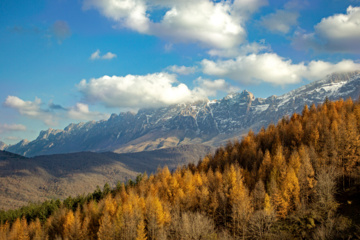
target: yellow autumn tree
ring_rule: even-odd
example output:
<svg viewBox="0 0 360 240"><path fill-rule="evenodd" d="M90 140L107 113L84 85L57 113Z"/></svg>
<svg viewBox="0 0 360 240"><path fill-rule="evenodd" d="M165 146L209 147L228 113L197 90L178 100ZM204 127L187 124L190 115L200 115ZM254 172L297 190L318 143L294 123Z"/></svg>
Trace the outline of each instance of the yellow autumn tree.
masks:
<svg viewBox="0 0 360 240"><path fill-rule="evenodd" d="M310 194L311 194L315 184L315 173L312 165L310 161L309 153L308 149L304 146L303 145L299 147L299 152L301 163L301 165L299 171L298 176L300 191L300 197L301 201L304 205L308 203Z"/></svg>
<svg viewBox="0 0 360 240"><path fill-rule="evenodd" d="M75 218L74 214L72 210L70 210L66 213L63 225L63 235L64 239L69 239L71 238L72 230L75 220Z"/></svg>
<svg viewBox="0 0 360 240"><path fill-rule="evenodd" d="M267 179L271 170L272 162L270 153L268 149L266 149L263 159L263 160L258 171L259 177L263 182L267 182L268 179Z"/></svg>
<svg viewBox="0 0 360 240"><path fill-rule="evenodd" d="M100 222L99 230L97 234L98 239L101 240L110 240L114 239L115 232L114 229L111 219L111 217L108 212L105 212L103 216L101 218L99 224Z"/></svg>
<svg viewBox="0 0 360 240"><path fill-rule="evenodd" d="M231 215L234 235L242 235L243 239L246 236L248 223L253 209L250 197L249 198L249 193L247 189L244 184L242 175L238 166L231 165L229 170L227 171L226 178L229 186L229 190L228 195L231 207Z"/></svg>
<svg viewBox="0 0 360 240"><path fill-rule="evenodd" d="M0 240L5 240L9 239L8 234L9 236L10 227L8 222L3 223L5 224L0 224Z"/></svg>
<svg viewBox="0 0 360 240"><path fill-rule="evenodd" d="M148 236L152 239L155 239L157 235L158 236L162 234L163 229L165 225L169 223L171 219L170 214L170 213L162 204L160 199L156 196L149 196L146 200L146 219L148 232Z"/></svg>
<svg viewBox="0 0 360 240"><path fill-rule="evenodd" d="M289 167L287 171L287 172L286 176L282 185L283 198L288 204L288 209L285 211L289 211L294 210L299 206L300 202L299 193L300 195L300 189L298 179L294 170L292 167Z"/></svg>
<svg viewBox="0 0 360 240"><path fill-rule="evenodd" d="M22 219L18 218L15 221L12 225L9 237L9 240L30 240L29 234L28 233L28 229L27 220L23 217Z"/></svg>
<svg viewBox="0 0 360 240"><path fill-rule="evenodd" d="M138 226L137 227L137 233L136 240L147 240L146 230L145 228L145 224L143 219L142 218L139 222Z"/></svg>

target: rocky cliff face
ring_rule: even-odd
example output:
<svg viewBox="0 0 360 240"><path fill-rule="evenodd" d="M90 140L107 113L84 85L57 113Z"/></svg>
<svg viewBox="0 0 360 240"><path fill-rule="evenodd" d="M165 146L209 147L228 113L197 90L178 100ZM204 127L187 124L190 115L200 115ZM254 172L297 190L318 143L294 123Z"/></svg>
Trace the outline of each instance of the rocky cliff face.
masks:
<svg viewBox="0 0 360 240"><path fill-rule="evenodd" d="M207 101L179 104L161 108L151 109L141 109L135 114L129 112L111 115L108 120L75 124L71 124L63 130L50 129L41 132L37 139L31 142L23 141L17 144L4 148L8 151L27 156L85 151L101 151L132 152L165 148L188 144L199 143L215 146L220 144L229 139L237 137L251 129L257 131L263 126L267 126L271 121L275 123L285 115L290 115L295 112L301 112L305 104L309 105L323 102L326 98L332 100L351 98L358 99L360 92L360 71L351 73L333 74L325 79L306 85L281 96L271 96L267 98L255 98L253 94L247 91L231 94L220 100Z"/></svg>

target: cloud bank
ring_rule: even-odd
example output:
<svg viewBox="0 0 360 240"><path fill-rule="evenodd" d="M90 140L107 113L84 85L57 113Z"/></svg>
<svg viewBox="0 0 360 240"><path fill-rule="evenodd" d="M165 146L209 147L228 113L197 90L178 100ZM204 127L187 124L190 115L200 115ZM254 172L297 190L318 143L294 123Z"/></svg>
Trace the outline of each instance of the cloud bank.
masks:
<svg viewBox="0 0 360 240"><path fill-rule="evenodd" d="M43 122L48 126L57 126L60 119L69 118L75 120L94 120L105 119L109 117L109 114L105 114L98 112L91 112L87 104L82 103L78 103L74 106L69 108L65 108L60 105L56 105L51 102L47 105L44 106L41 99L37 98L33 101L25 101L16 96L8 96L4 102L4 106L12 108L18 111L22 115L30 118L39 120ZM15 125L11 127L17 127L21 130L21 126ZM6 128L10 129L11 125Z"/></svg>
<svg viewBox="0 0 360 240"><path fill-rule="evenodd" d="M346 14L338 14L322 19L314 28L314 32L310 33L297 32L293 41L294 46L300 49L304 49L311 48L315 50L322 51L332 52L355 53L360 53L360 7L356 7L348 6Z"/></svg>
<svg viewBox="0 0 360 240"><path fill-rule="evenodd" d="M0 124L0 133L10 132L17 131L25 131L27 130L26 126L25 126L21 124Z"/></svg>
<svg viewBox="0 0 360 240"><path fill-rule="evenodd" d="M216 96L219 91L221 92L230 93L239 91L239 88L235 87L228 83L223 79L218 79L213 81L199 77L195 82L199 86L195 88L195 91L199 93L201 95L212 96Z"/></svg>
<svg viewBox="0 0 360 240"><path fill-rule="evenodd" d="M7 107L9 107L17 110L20 114L31 118L36 119L43 121L46 125L52 126L57 125L57 120L55 116L48 111L41 108L42 103L40 99L36 97L34 101L25 101L15 96L8 96L4 104Z"/></svg>
<svg viewBox="0 0 360 240"><path fill-rule="evenodd" d="M205 59L201 62L203 73L219 77L227 77L243 84L257 84L263 82L271 83L277 85L282 85L298 83L303 79L313 81L321 79L334 72L342 72L360 70L360 64L350 60L344 60L335 64L323 61L312 61L308 63L300 62L302 63L295 64L290 60L281 57L274 53L265 53L263 54L253 54L245 56L240 56L235 59L225 60L218 60L216 61Z"/></svg>
<svg viewBox="0 0 360 240"><path fill-rule="evenodd" d="M70 119L81 120L94 120L105 119L109 118L109 116L111 115L98 112L91 112L88 105L84 103L76 103L76 105L68 109L67 114Z"/></svg>
<svg viewBox="0 0 360 240"><path fill-rule="evenodd" d="M165 73L156 73L143 76L135 75L128 75L124 77L114 76L105 76L95 79L91 79L88 83L86 80L82 80L78 85L78 89L82 92L86 99L91 102L101 102L109 107L151 107L167 105L188 101L192 96L191 90L184 83L177 84L176 75Z"/></svg>
<svg viewBox="0 0 360 240"><path fill-rule="evenodd" d="M85 100L93 103L98 101L108 107L132 108L153 107L157 107L181 103L207 99L207 97L216 95L216 91L226 91L231 87L223 80L217 80L213 81L200 79L195 81L198 86L191 90L187 85L178 82L175 74L163 73L153 73L155 74L141 75L113 76L105 76L95 79L95 78L88 81L82 80L77 86L79 90L84 96Z"/></svg>
<svg viewBox="0 0 360 240"><path fill-rule="evenodd" d="M174 42L193 42L200 43L206 46L224 49L225 48L232 48L244 42L246 36L245 23L251 15L261 7L267 4L267 0L245 0L223 1L215 2L208 0L188 1L190 0L177 1L171 0L167 1L163 0L85 0L83 4L83 9L96 9L103 15L116 22L118 27L125 27L140 33L158 36ZM159 14L160 10L164 12L159 21L153 21L153 15Z"/></svg>

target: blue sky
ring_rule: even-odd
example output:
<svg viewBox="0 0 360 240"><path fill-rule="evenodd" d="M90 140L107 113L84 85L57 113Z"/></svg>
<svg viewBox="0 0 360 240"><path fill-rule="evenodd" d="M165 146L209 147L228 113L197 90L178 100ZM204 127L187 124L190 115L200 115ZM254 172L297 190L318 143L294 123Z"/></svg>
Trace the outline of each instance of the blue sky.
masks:
<svg viewBox="0 0 360 240"><path fill-rule="evenodd" d="M24 138L31 140L37 137L39 131L49 128L63 128L72 122L106 119L110 114L128 110L135 111L143 107L156 107L188 101L221 98L229 93L247 89L257 97L267 97L271 95L280 95L305 84L320 79L333 72L360 70L360 0L322 0L309 1L291 0L227 0L222 1L200 0L41 0L32 1L22 0L1 0L0 8L0 140L8 144L13 144Z"/></svg>

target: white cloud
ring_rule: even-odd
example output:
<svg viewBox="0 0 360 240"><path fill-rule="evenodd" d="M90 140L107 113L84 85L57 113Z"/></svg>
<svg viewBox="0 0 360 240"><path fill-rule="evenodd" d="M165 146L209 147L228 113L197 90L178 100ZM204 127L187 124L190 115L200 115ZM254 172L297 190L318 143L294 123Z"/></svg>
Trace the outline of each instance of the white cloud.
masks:
<svg viewBox="0 0 360 240"><path fill-rule="evenodd" d="M125 27L141 33L159 36L174 42L197 42L211 47L222 48L232 48L245 41L246 36L246 32L244 28L245 23L249 16L263 5L267 4L267 0L242 0L214 2L210 0L203 0L193 1L185 0L179 1L169 0L170 1L159 0L85 0L83 6L85 10L92 8L98 9L100 13L118 23L120 27ZM151 19L154 8L156 10L163 10L164 14L158 22Z"/></svg>
<svg viewBox="0 0 360 240"><path fill-rule="evenodd" d="M15 109L22 115L30 118L39 120L43 122L49 126L54 126L58 125L58 120L68 118L76 120L95 120L106 119L110 115L97 112L90 112L88 105L81 103L77 103L74 107L65 108L59 105L53 104L51 101L46 108L42 108L42 104L41 99L37 98L33 101L25 101L15 96L8 96L4 104L6 106ZM11 125L7 126L3 125L2 129L13 127L14 128L22 129L22 126L18 125ZM1 131L1 124L0 129Z"/></svg>
<svg viewBox="0 0 360 240"><path fill-rule="evenodd" d="M76 105L72 107L68 110L68 114L69 118L79 120L96 120L105 119L109 118L110 115L109 114L105 114L98 112L93 112L89 111L89 107L87 104L81 103L76 103Z"/></svg>
<svg viewBox="0 0 360 240"><path fill-rule="evenodd" d="M295 47L302 49L312 48L316 50L323 51L335 52L354 53L360 53L360 7L356 7L348 6L346 14L336 14L327 18L323 18L314 28L315 31L312 33L305 33L297 32L293 41Z"/></svg>
<svg viewBox="0 0 360 240"><path fill-rule="evenodd" d="M117 55L113 53L109 52L101 56L100 54L100 50L99 49L97 50L93 53L91 54L90 59L93 60L101 59L104 60L110 60L117 57Z"/></svg>
<svg viewBox="0 0 360 240"><path fill-rule="evenodd" d="M274 13L272 13L261 18L261 25L262 25L268 30L275 33L280 33L285 34L289 32L293 26L297 25L297 20L299 16L299 14L294 11L278 10Z"/></svg>
<svg viewBox="0 0 360 240"><path fill-rule="evenodd" d="M176 75L167 73L155 73L141 76L137 75L117 76L106 76L88 81L82 80L77 86L79 90L84 96L87 101L92 102L99 102L108 107L133 108L154 107L164 106L168 105L195 101L205 99L209 96L215 96L218 90L227 92L237 90L221 79L213 81L200 78L194 82L197 86L190 90L186 84L177 82Z"/></svg>
<svg viewBox="0 0 360 240"><path fill-rule="evenodd" d="M175 73L182 75L187 75L195 73L196 69L196 67L190 67L182 66L172 65L174 66L170 66L166 68L168 70Z"/></svg>
<svg viewBox="0 0 360 240"><path fill-rule="evenodd" d="M239 91L239 88L233 86L228 83L223 79L218 79L213 81L199 77L195 82L199 86L195 88L195 92L196 90L200 95L211 96L216 96L216 95L219 91L228 93L235 92Z"/></svg>
<svg viewBox="0 0 360 240"><path fill-rule="evenodd" d="M21 124L0 124L0 133L8 132L19 131L26 131L27 127Z"/></svg>
<svg viewBox="0 0 360 240"><path fill-rule="evenodd" d="M43 121L46 125L52 126L57 124L57 119L51 112L41 109L41 99L40 99L36 97L34 101L25 101L15 96L8 96L4 104L5 106L13 108L17 110L20 114L34 119L38 119Z"/></svg>
<svg viewBox="0 0 360 240"><path fill-rule="evenodd" d="M166 105L189 101L192 97L192 92L185 84L181 83L177 84L176 75L165 73L156 73L143 76L133 75L128 75L124 77L112 76L106 76L96 79L91 79L88 83L86 80L82 80L78 85L79 90L83 93L87 100L92 101L99 101L107 106L114 107L153 107Z"/></svg>
<svg viewBox="0 0 360 240"><path fill-rule="evenodd" d="M327 75L338 72L348 72L353 71L360 70L360 63L357 63L351 60L342 60L342 61L335 64L318 60L320 61L311 61L307 66L307 70L304 74L303 72L303 77L310 80L316 80L324 78Z"/></svg>
<svg viewBox="0 0 360 240"><path fill-rule="evenodd" d="M266 43L258 43L254 42L254 43L247 44L243 44L240 46L235 48L225 49L212 49L207 52L211 56L215 56L228 58L232 58L241 55L245 55L253 53L257 53L262 52L266 50L270 50L270 46L264 44Z"/></svg>
<svg viewBox="0 0 360 240"><path fill-rule="evenodd" d="M141 33L148 33L149 29L148 31L150 21L146 13L147 7L145 1L141 0L85 0L83 3L83 9L87 10L93 8L97 9L105 16L119 23L119 26L123 26L137 31Z"/></svg>
<svg viewBox="0 0 360 240"><path fill-rule="evenodd" d="M100 50L96 50L95 52L91 54L90 59L93 60L100 59Z"/></svg>
<svg viewBox="0 0 360 240"><path fill-rule="evenodd" d="M106 54L102 56L102 59L108 59L109 60L117 57L117 55L110 52L107 52Z"/></svg>
<svg viewBox="0 0 360 240"><path fill-rule="evenodd" d="M245 30L242 25L240 17L231 14L231 6L222 2L218 3L214 3L206 0L187 2L173 7L168 11L166 13L160 23L156 23L152 24L151 32L156 35L175 41L188 42L200 42L208 46L215 46L219 48L227 48L235 46L241 43L245 40L246 34Z"/></svg>
<svg viewBox="0 0 360 240"><path fill-rule="evenodd" d="M312 61L307 64L303 62L294 65L291 60L285 59L274 53L265 53L263 54L253 54L246 56L240 56L235 59L214 61L205 59L201 62L202 67L205 74L221 77L227 77L244 84L251 84L263 82L266 82L278 85L283 85L297 83L305 78L311 81L322 79L327 75L336 72L341 72L359 70L360 68L360 64L356 63L351 60L344 60L338 63L334 64L322 61Z"/></svg>

